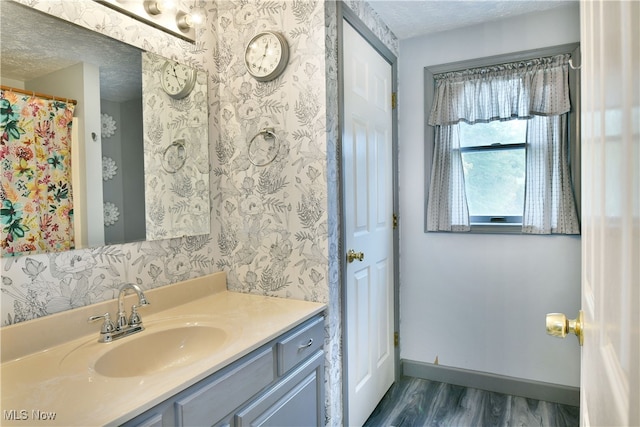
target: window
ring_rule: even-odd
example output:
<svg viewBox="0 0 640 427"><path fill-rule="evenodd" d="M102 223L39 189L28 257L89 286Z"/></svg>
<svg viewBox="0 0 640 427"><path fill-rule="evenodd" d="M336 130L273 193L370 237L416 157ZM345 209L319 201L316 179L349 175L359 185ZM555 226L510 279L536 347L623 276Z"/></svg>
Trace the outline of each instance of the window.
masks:
<svg viewBox="0 0 640 427"><path fill-rule="evenodd" d="M426 231L512 231L530 234L579 234L579 223L571 173L569 147L577 126L570 97L570 90L577 93L576 78L569 73L570 51L578 48L574 45L510 55L502 62L496 57L471 62L446 65L425 70L426 110L428 114L426 138L429 170L426 179L428 184L425 225Z"/></svg>
<svg viewBox="0 0 640 427"><path fill-rule="evenodd" d="M471 224L501 224L508 223L522 224L522 216L525 192L525 162L526 120L512 120L508 121L496 121L488 123L478 123L471 125L460 122L460 145L469 214Z"/></svg>

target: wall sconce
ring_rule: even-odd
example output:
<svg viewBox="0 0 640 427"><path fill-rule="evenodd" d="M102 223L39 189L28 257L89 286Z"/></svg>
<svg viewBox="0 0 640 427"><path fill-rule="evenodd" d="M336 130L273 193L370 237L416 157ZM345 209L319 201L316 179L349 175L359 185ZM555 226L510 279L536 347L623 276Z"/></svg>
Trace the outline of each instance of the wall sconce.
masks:
<svg viewBox="0 0 640 427"><path fill-rule="evenodd" d="M195 43L195 27L199 22L195 15L179 10L175 11L176 6L174 0L93 0L129 16L140 21L162 30L189 42Z"/></svg>

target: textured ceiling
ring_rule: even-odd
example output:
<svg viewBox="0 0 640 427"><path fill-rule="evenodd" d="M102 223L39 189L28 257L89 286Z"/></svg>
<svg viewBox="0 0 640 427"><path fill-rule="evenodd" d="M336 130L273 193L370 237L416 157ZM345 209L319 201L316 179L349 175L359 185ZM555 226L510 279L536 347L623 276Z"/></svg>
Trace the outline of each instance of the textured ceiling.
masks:
<svg viewBox="0 0 640 427"><path fill-rule="evenodd" d="M0 0L0 65L3 77L24 82L70 66L82 62L93 64L100 68L101 98L118 102L141 96L141 59L140 50L126 44L66 22L56 18L10 1Z"/></svg>
<svg viewBox="0 0 640 427"><path fill-rule="evenodd" d="M487 0L446 0L370 0L369 2L372 7L400 40L437 32L498 20L537 11L547 10L577 2L577 0L570 1L558 0L528 0L524 1L514 0L491 1Z"/></svg>
<svg viewBox="0 0 640 427"><path fill-rule="evenodd" d="M0 65L3 76L22 81L26 81L83 61L94 64L100 67L102 97L112 101L123 101L139 95L141 85L139 49L76 26L13 2L0 0ZM547 10L578 1L550 0L529 0L525 1L511 0L496 1L482 0L370 0L372 7L400 40L422 35L496 20L537 11Z"/></svg>

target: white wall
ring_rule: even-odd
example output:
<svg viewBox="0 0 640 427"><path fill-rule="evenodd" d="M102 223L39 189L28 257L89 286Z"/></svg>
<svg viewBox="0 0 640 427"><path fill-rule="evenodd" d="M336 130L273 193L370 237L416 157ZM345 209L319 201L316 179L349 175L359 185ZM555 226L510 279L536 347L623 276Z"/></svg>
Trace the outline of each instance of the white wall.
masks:
<svg viewBox="0 0 640 427"><path fill-rule="evenodd" d="M102 138L102 155L110 158L115 161L117 168L115 176L107 181L102 180L103 201L114 203L119 210L119 217L115 224L104 227L105 244L109 245L130 242L144 241L146 239L145 210L144 168L139 167L144 164L143 151L143 135L142 98L119 102L112 101L102 98L101 103L101 114L107 114L113 118L116 124L116 128L114 134L106 138Z"/></svg>
<svg viewBox="0 0 640 427"><path fill-rule="evenodd" d="M129 100L121 104L121 115L127 119L123 121L123 141L125 154L122 159L122 169L123 181L127 183L126 188L123 188L124 197L123 201L124 231L125 241L129 242L146 240L144 170L138 166L144 164L143 135L143 120L142 101L141 97L136 99Z"/></svg>
<svg viewBox="0 0 640 427"><path fill-rule="evenodd" d="M24 81L4 77L0 75L0 84L6 86L7 86L18 89L24 89Z"/></svg>
<svg viewBox="0 0 640 427"><path fill-rule="evenodd" d="M580 239L576 237L424 233L424 130L423 67L562 44L579 41L579 11L577 2L571 6L487 24L401 41L399 61L399 167L401 230L400 245L400 330L402 359L432 363L437 356L441 365L572 386L579 386L580 352L575 337L559 340L545 334L545 313L562 311L573 318L580 306Z"/></svg>
<svg viewBox="0 0 640 427"><path fill-rule="evenodd" d="M111 159L115 162L117 168L115 176L110 179L105 181L101 179L103 195L103 203L111 202L118 208L119 212L118 220L114 224L108 225L104 225L104 237L106 245L116 244L125 242L125 221L124 204L123 200L124 194L124 181L123 176L124 172L123 161L123 117L127 116L121 113L121 103L100 99L100 113L109 115L114 121L116 127L114 132L110 137L101 137L101 143L102 155Z"/></svg>

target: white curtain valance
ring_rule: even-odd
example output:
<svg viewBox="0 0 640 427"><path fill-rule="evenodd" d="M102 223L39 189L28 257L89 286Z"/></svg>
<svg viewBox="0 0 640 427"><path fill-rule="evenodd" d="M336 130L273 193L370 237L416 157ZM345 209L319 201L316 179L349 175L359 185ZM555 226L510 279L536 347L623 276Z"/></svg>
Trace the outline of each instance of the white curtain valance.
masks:
<svg viewBox="0 0 640 427"><path fill-rule="evenodd" d="M504 64L492 67L485 67L435 75L436 84L433 107L428 122L431 126L440 126L451 125L464 121L470 124L495 120L528 119L535 115L544 116L560 115L570 111L568 68L569 54Z"/></svg>

